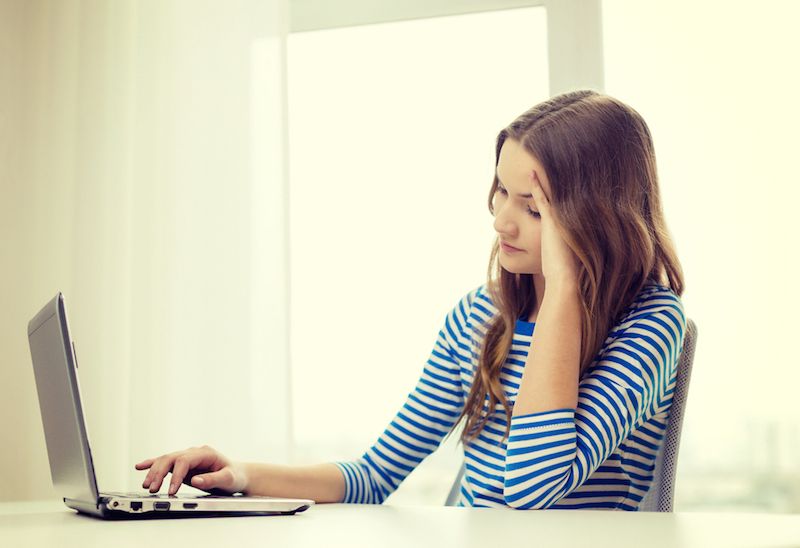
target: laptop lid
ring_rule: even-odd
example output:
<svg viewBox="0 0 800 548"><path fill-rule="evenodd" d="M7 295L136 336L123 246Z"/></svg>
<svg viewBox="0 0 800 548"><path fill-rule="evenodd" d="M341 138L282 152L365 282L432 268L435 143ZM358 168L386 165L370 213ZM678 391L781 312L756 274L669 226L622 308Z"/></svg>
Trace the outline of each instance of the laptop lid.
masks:
<svg viewBox="0 0 800 548"><path fill-rule="evenodd" d="M63 295L59 292L28 324L28 336L52 479L55 488L64 498L85 501L95 505L99 499L95 473L81 401L77 373L77 363L69 331Z"/></svg>

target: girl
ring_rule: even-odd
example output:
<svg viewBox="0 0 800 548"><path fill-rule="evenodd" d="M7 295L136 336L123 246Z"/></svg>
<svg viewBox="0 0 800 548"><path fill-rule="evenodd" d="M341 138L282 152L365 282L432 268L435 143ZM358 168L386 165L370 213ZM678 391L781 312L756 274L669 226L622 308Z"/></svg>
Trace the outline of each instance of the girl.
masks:
<svg viewBox="0 0 800 548"><path fill-rule="evenodd" d="M417 385L382 435L358 460L301 467L233 462L209 447L193 448L138 463L136 469L150 469L142 486L157 493L168 471L172 473L169 494L176 493L182 482L204 490L312 499L318 502L381 503L424 458L462 422L465 469L458 505L529 509L552 508L601 508L635 510L652 483L655 455L665 431L686 324L682 303L683 273L663 218L651 135L642 117L625 103L590 90L561 94L528 110L498 134L495 171L488 199L498 239L491 252L488 282L467 293L449 313Z"/></svg>

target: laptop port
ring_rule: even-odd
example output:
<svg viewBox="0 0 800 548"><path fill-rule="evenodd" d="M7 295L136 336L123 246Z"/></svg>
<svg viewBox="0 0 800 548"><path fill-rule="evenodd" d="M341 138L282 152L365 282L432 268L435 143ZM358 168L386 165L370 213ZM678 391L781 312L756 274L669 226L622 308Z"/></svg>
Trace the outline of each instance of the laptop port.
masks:
<svg viewBox="0 0 800 548"><path fill-rule="evenodd" d="M154 509L162 511L171 509L170 508L170 503L168 502L155 502L154 505Z"/></svg>
<svg viewBox="0 0 800 548"><path fill-rule="evenodd" d="M195 509L198 507L198 503L183 503L183 508L186 509Z"/></svg>
<svg viewBox="0 0 800 548"><path fill-rule="evenodd" d="M142 502L140 501L134 501L130 502L130 507L132 511L140 511L142 508Z"/></svg>

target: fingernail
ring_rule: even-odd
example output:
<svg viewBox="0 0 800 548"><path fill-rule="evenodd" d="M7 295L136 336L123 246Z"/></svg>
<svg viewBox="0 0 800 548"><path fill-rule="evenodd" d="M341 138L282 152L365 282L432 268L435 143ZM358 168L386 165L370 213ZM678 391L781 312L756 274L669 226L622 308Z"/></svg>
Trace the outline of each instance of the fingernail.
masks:
<svg viewBox="0 0 800 548"><path fill-rule="evenodd" d="M200 485L204 483L204 479L199 477L195 479L195 483L200 484Z"/></svg>

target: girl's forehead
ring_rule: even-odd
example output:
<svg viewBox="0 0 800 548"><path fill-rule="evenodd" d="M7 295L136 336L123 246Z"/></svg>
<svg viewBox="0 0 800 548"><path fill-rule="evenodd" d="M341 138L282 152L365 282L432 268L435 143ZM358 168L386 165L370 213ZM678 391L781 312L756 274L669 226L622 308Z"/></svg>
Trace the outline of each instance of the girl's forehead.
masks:
<svg viewBox="0 0 800 548"><path fill-rule="evenodd" d="M502 146L496 172L496 176L509 191L514 191L526 198L530 192L531 182L531 174L535 171L538 178L544 189L546 194L550 195L549 181L541 163L517 141L512 139L507 139Z"/></svg>

